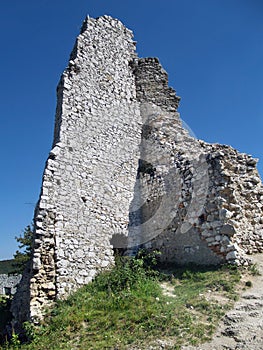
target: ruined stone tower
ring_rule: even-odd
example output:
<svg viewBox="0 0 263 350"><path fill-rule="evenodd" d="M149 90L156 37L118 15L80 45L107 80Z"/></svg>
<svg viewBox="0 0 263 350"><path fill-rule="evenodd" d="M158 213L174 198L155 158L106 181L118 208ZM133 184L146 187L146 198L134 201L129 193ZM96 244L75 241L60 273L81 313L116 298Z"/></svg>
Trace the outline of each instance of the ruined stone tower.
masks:
<svg viewBox="0 0 263 350"><path fill-rule="evenodd" d="M262 209L263 189L256 167L256 160L227 146L206 143L193 138L182 126L177 109L180 99L172 88L168 87L167 75L156 58L137 58L132 32L119 21L108 16L104 16L97 19L87 18L78 37L67 67L62 76L57 89L57 106L53 146L46 163L40 197L35 213L35 228L33 260L24 276L13 305L13 311L17 320L41 317L44 309L58 298L63 298L82 285L91 281L98 272L114 263L114 247L132 253L141 247L160 250L162 259L177 263L218 264L226 261L240 264L246 261L245 254L262 251L263 221Z"/></svg>

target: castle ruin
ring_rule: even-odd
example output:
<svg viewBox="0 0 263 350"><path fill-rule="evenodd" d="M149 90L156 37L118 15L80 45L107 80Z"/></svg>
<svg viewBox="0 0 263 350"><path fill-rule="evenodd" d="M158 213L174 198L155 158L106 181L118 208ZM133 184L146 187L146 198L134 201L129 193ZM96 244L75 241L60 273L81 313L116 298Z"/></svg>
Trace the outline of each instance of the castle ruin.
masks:
<svg viewBox="0 0 263 350"><path fill-rule="evenodd" d="M46 163L40 197L35 213L35 228L33 258L20 284L12 309L17 320L36 319L41 318L44 309L58 299L64 298L81 286L90 282L98 272L114 264L114 248L133 254L140 248L160 250L162 260L175 263L218 264L226 262L238 264L247 264L246 255L263 251L263 187L256 168L257 161L250 156L239 152L229 146L205 143L193 137L183 127L177 110L180 99L168 84L167 74L156 58L137 58L132 32L119 21L108 16L97 18L87 18L77 39L67 67L62 76L57 89L57 106L53 146Z"/></svg>

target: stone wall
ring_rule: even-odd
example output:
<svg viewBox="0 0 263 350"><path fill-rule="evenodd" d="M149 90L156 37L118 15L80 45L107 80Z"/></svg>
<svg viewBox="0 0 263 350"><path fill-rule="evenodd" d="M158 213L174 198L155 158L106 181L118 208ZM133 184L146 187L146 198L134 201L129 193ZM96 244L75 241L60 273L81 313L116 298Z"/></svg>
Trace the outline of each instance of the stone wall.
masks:
<svg viewBox="0 0 263 350"><path fill-rule="evenodd" d="M263 252L263 190L262 183L256 168L257 161L248 155L240 153L229 146L214 144L209 144L191 137L182 126L179 115L176 111L179 100L173 89L167 87L167 74L162 68L157 59L140 59L134 63L134 70L136 82L137 98L140 102L141 115L143 120L140 162L142 166L138 168L137 185L135 189L134 202L137 206L130 214L130 231L131 241L130 246L137 244L137 248L157 249L162 252L162 260L179 264L195 263L200 264L215 264L227 262L238 264L248 264L247 254Z"/></svg>
<svg viewBox="0 0 263 350"><path fill-rule="evenodd" d="M35 219L36 234L33 263L33 278L31 278L31 316L37 314L40 306L57 297L64 297L81 285L89 283L99 270L113 264L113 251L109 240L114 233L127 233L129 207L136 177L140 138L141 123L133 76L129 63L135 56L132 35L119 21L106 17L95 20L90 18L84 24L82 32L78 37L68 67L63 74L58 89L58 104L53 148L50 153L44 173L42 191Z"/></svg>
<svg viewBox="0 0 263 350"><path fill-rule="evenodd" d="M0 295L14 295L16 291L16 288L19 283L21 279L21 275L17 274L13 275L4 274L0 274Z"/></svg>
<svg viewBox="0 0 263 350"><path fill-rule="evenodd" d="M132 33L122 23L108 16L104 16L97 19L86 18L71 55L68 66L62 76L57 91L57 106L53 146L46 163L40 197L35 214L34 254L20 285L12 307L16 320L37 319L43 315L43 310L57 299L65 297L82 285L91 281L98 272L114 264L114 249L121 249L132 255L141 247L161 250L163 260L178 263L218 264L226 261L238 264L247 262L245 254L262 251L263 221L262 214L263 190L254 159L229 147L215 144L211 145L191 137L183 127L177 109L180 99L172 88L168 87L167 75L156 58L137 59Z"/></svg>
<svg viewBox="0 0 263 350"><path fill-rule="evenodd" d="M190 262L200 264L214 264L224 262L247 265L249 261L248 254L263 252L263 188L256 167L256 160L245 154L239 153L231 147L217 144L211 145L199 140L199 155L194 158L189 157L189 152L180 150L179 161L175 162L176 174L174 178L179 194L177 202L177 211L170 223L162 232L151 241L147 242L143 247L162 250L162 260L183 264Z"/></svg>

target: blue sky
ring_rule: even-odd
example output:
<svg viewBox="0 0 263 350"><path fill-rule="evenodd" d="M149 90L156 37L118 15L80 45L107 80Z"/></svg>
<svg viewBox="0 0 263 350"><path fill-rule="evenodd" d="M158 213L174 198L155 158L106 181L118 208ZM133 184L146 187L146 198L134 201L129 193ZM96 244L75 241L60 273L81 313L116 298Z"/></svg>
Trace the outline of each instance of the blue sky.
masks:
<svg viewBox="0 0 263 350"><path fill-rule="evenodd" d="M179 110L182 118L190 127L198 138L210 142L217 142L230 145L241 151L261 159L258 168L263 178L263 152L262 147L263 111L263 0L124 0L38 0L2 0L0 6L0 81L1 120L0 137L1 167L0 172L0 260L11 258L17 248L16 238L31 221L40 190L42 174L47 156L51 147L56 103L56 86L65 67L84 18L88 14L92 17L108 14L121 20L126 26L134 31L138 54L142 57L158 57L169 75L169 83L182 98Z"/></svg>

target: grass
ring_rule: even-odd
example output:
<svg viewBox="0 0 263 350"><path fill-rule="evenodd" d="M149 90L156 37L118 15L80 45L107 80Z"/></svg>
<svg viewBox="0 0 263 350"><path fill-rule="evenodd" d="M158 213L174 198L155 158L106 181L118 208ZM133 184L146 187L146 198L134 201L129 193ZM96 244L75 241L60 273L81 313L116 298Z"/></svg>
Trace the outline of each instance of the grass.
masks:
<svg viewBox="0 0 263 350"><path fill-rule="evenodd" d="M255 276L259 276L261 275L258 267L257 264L253 264L249 266L249 271L251 275Z"/></svg>
<svg viewBox="0 0 263 350"><path fill-rule="evenodd" d="M42 324L36 328L27 323L26 328L31 341L26 344L18 344L17 338L13 340L13 344L6 345L7 349L26 349L49 350L68 349L95 350L110 349L119 350L130 349L136 345L143 349L147 349L151 343L158 339L172 339L173 344L169 349L180 349L181 345L186 343L195 344L210 339L218 321L229 307L236 297L235 286L240 279L239 270L229 267L213 268L215 269L193 267L183 268L170 268L160 272L152 268L152 262L155 262L155 258L149 259L142 256L138 258L117 258L116 266L110 271L101 273L93 282L79 290L66 300L58 302L54 308L46 317ZM174 287L174 295L165 295L161 286L164 281L166 285ZM220 303L209 296L214 293L221 293L226 298L226 302Z"/></svg>

